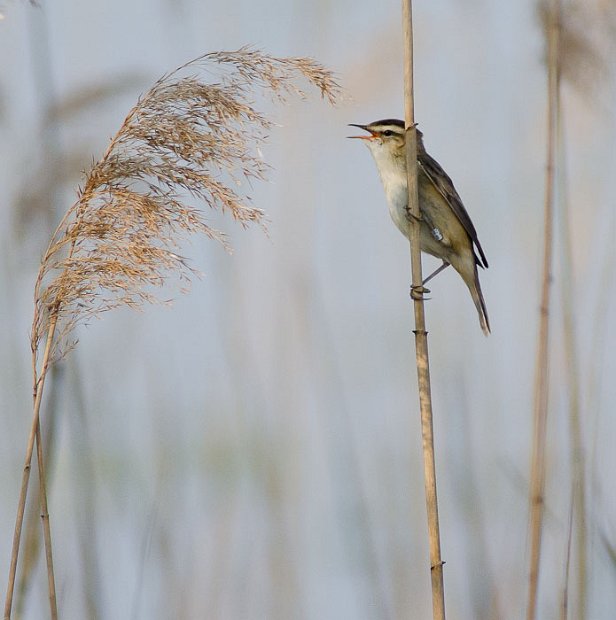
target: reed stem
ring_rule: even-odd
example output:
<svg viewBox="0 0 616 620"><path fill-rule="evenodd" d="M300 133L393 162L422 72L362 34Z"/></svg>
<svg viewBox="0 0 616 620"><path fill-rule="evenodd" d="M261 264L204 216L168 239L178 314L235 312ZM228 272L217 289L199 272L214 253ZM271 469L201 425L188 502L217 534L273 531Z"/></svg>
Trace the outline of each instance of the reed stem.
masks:
<svg viewBox="0 0 616 620"><path fill-rule="evenodd" d="M416 363L420 406L424 467L424 479L427 510L433 614L434 620L445 620L445 613L443 567L441 556L434 446L432 404L427 333L425 326L424 302L421 294L414 294L414 299ZM406 150L408 193L408 208L411 215L411 239L410 244L413 292L422 291L422 272L420 242L420 215L418 194L417 161L417 141L414 116L413 55L412 0L403 0L403 19L405 50L405 104Z"/></svg>
<svg viewBox="0 0 616 620"><path fill-rule="evenodd" d="M32 421L27 447L17 512L13 541L4 611L4 620L10 620L11 614L22 528L31 469L31 464L35 441L38 440L39 450L39 474L41 474L42 454L40 439L40 409L43 393L57 322L55 315L50 322L39 377L34 382L34 401ZM55 603L56 599L52 567L51 573L48 572L48 579L50 602L50 606L52 610L52 618L57 618L57 608L54 615ZM48 567L52 557L50 546L49 519L43 516L45 542ZM42 514L47 514L44 478L41 477L40 483L41 489L40 493ZM43 511L43 501L45 507Z"/></svg>
<svg viewBox="0 0 616 620"><path fill-rule="evenodd" d="M527 620L536 620L543 525L545 484L546 474L545 467L546 451L549 378L549 334L553 244L553 211L555 188L555 165L557 132L556 127L559 103L559 71L558 52L561 4L559 0L552 0L550 4L548 34L548 56L547 61L548 73L546 169L544 208L544 248L539 330L537 352L534 398L534 423L530 486L530 515L529 519L530 537L530 562L528 596Z"/></svg>

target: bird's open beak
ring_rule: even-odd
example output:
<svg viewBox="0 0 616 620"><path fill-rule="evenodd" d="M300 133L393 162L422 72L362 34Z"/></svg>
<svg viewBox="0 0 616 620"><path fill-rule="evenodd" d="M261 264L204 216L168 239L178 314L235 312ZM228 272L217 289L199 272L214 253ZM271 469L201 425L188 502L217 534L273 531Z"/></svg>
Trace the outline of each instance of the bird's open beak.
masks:
<svg viewBox="0 0 616 620"><path fill-rule="evenodd" d="M350 136L346 136L349 138L355 139L370 140L374 139L378 136L372 132L368 129L366 125L353 124L349 124L349 126L356 127L360 128L361 129L370 133L370 135Z"/></svg>

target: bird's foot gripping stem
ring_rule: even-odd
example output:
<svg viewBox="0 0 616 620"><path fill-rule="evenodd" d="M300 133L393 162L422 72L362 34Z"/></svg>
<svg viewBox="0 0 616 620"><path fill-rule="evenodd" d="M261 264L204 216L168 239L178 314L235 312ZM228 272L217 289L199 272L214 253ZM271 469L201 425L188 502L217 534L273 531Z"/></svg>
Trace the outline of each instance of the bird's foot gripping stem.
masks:
<svg viewBox="0 0 616 620"><path fill-rule="evenodd" d="M420 223L421 223L425 220L424 219L421 214L418 216L413 213L407 206L405 210L406 211L406 215L410 220L414 220Z"/></svg>
<svg viewBox="0 0 616 620"><path fill-rule="evenodd" d="M429 294L431 291L423 286L423 284L419 285L411 285L410 290L410 295L412 299L417 301L421 300L425 301L430 298L424 298L423 295L425 294Z"/></svg>

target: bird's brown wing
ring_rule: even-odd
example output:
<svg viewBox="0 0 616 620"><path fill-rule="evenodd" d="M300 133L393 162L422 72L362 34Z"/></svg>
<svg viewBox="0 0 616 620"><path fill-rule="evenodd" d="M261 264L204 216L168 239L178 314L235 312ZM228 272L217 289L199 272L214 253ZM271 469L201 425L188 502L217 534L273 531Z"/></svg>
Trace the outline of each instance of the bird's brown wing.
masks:
<svg viewBox="0 0 616 620"><path fill-rule="evenodd" d="M476 230L463 204L461 199L454 186L452 181L442 168L437 161L425 152L419 154L418 163L420 167L431 181L436 189L445 199L469 235L476 247L481 258L477 263L481 266L487 268L488 263L478 238Z"/></svg>

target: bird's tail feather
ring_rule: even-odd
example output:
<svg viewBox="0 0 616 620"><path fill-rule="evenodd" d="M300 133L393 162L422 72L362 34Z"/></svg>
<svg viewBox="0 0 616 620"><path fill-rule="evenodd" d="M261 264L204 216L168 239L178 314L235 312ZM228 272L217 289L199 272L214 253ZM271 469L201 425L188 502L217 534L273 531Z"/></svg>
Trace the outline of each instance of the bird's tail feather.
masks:
<svg viewBox="0 0 616 620"><path fill-rule="evenodd" d="M475 264L473 276L468 278L464 278L470 292L478 313L481 327L486 336L490 334L491 330L485 301L481 289L477 267Z"/></svg>

